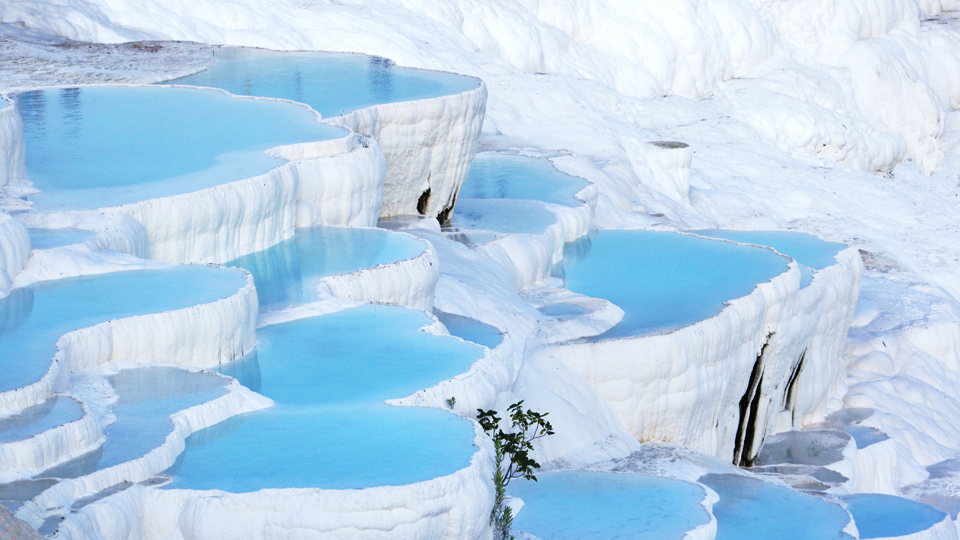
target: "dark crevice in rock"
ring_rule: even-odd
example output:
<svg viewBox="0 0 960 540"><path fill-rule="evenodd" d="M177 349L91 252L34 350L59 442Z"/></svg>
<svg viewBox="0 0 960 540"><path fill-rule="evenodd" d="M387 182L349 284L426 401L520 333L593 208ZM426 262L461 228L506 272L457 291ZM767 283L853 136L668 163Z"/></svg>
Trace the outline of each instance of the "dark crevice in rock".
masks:
<svg viewBox="0 0 960 540"><path fill-rule="evenodd" d="M417 210L420 215L426 215L429 203L431 193L431 189L428 187L420 196L417 205Z"/></svg>
<svg viewBox="0 0 960 540"><path fill-rule="evenodd" d="M804 366L806 351L805 349L801 354L798 363L794 368L788 380L785 391L783 405L783 409L791 412L792 414L794 412L796 397L796 385L800 374Z"/></svg>
<svg viewBox="0 0 960 540"><path fill-rule="evenodd" d="M750 466L754 460L756 452L754 442L756 435L762 389L762 381L764 370L764 356L769 346L771 334L761 349L751 373L747 388L739 403L739 423L736 436L733 458L733 464L740 466Z"/></svg>

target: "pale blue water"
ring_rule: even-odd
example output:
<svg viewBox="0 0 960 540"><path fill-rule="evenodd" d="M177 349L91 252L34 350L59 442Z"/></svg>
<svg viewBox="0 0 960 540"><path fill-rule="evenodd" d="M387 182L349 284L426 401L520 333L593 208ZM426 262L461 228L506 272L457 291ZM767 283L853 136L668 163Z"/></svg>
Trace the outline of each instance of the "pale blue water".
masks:
<svg viewBox="0 0 960 540"><path fill-rule="evenodd" d="M905 536L926 530L948 517L946 513L926 504L896 496L876 494L856 494L842 497L854 519L861 539L865 539Z"/></svg>
<svg viewBox="0 0 960 540"><path fill-rule="evenodd" d="M434 314L447 329L450 334L471 342L479 344L492 349L498 346L502 341L502 335L496 328L471 318L435 310Z"/></svg>
<svg viewBox="0 0 960 540"><path fill-rule="evenodd" d="M768 250L673 233L638 230L601 230L566 246L564 259L554 273L564 278L566 289L588 296L607 299L624 310L624 319L610 330L593 339L607 339L672 330L706 319L720 312L725 302L747 295L758 285L786 271L788 260Z"/></svg>
<svg viewBox="0 0 960 540"><path fill-rule="evenodd" d="M445 411L412 407L394 407L383 404L384 399L404 397L468 370L482 355L482 348L453 339L421 332L420 328L432 320L423 313L393 306L367 305L335 313L263 327L258 332L257 353L243 361L256 365L225 366L224 373L241 374L241 382L254 384L260 393L274 400L274 407L236 417L192 435L178 462L168 472L174 479L170 488L219 489L231 492L247 492L270 488L325 488L340 489L409 484L453 473L467 466L474 452L472 423Z"/></svg>
<svg viewBox="0 0 960 540"><path fill-rule="evenodd" d="M116 417L116 421L104 428L106 439L104 445L96 451L45 472L40 476L56 478L73 478L81 476L141 457L160 445L173 430L172 414L213 400L225 394L228 380L210 373L192 372L172 367L148 367L124 370L108 379L120 399L109 409Z"/></svg>
<svg viewBox="0 0 960 540"><path fill-rule="evenodd" d="M747 540L773 538L780 540L854 540L843 531L849 521L847 513L839 506L785 487L738 475L726 474L708 474L697 480L715 491L721 499L713 505L713 513L717 520L717 540Z"/></svg>
<svg viewBox="0 0 960 540"><path fill-rule="evenodd" d="M745 243L767 246L795 259L800 266L802 282L800 286L805 287L812 281L813 272L827 267L836 263L835 256L847 247L846 245L822 240L815 236L802 233L787 231L746 231L714 229L690 231L699 235Z"/></svg>
<svg viewBox="0 0 960 540"><path fill-rule="evenodd" d="M43 282L14 290L12 294L0 300L0 379L0 391L14 390L40 380L50 367L55 351L55 343L64 333L114 319L179 309L215 301L235 294L246 282L243 274L237 270L196 265L160 269L121 272Z"/></svg>
<svg viewBox="0 0 960 540"><path fill-rule="evenodd" d="M61 425L80 419L83 415L83 410L79 402L67 396L55 396L45 402L35 406L24 409L20 414L10 417L0 419L0 443L7 443L26 439Z"/></svg>
<svg viewBox="0 0 960 540"><path fill-rule="evenodd" d="M373 105L438 97L460 93L477 88L479 79L454 74L396 67L389 59L361 55L311 52L282 52L230 47L217 51L218 63L201 72L167 82L176 84L216 87L238 95L247 95L287 99L307 104L325 117L335 116Z"/></svg>
<svg viewBox="0 0 960 540"><path fill-rule="evenodd" d="M473 199L463 198L458 200L454 214L450 218L449 226L464 229L476 229L508 234L524 233L537 234L544 232L548 227L557 221L556 215L537 202L532 201L505 199Z"/></svg>
<svg viewBox="0 0 960 540"><path fill-rule="evenodd" d="M34 228L28 229L32 249L47 249L64 246L83 243L97 235L95 231L73 228L48 229Z"/></svg>
<svg viewBox="0 0 960 540"><path fill-rule="evenodd" d="M28 197L42 210L101 208L193 191L262 174L285 162L264 154L264 150L281 145L341 137L345 131L319 123L314 113L299 105L265 100L237 99L215 91L150 87L87 87L28 91L14 95L24 123L28 177L41 193Z"/></svg>
<svg viewBox="0 0 960 540"><path fill-rule="evenodd" d="M685 533L709 522L710 517L700 503L706 497L703 489L693 484L664 478L637 475L593 472L570 471L537 474L538 481L513 480L508 488L509 494L521 498L525 504L515 519L513 530L526 532L544 540L661 540L682 539Z"/></svg>
<svg viewBox="0 0 960 540"><path fill-rule="evenodd" d="M528 199L570 206L578 206L583 203L574 196L590 184L584 179L564 174L557 170L550 161L536 158L494 154L478 154L472 163L469 175L460 189L459 198L488 199L492 198L507 199Z"/></svg>
<svg viewBox="0 0 960 540"><path fill-rule="evenodd" d="M844 431L853 437L856 443L858 449L862 449L872 445L890 439L887 435L880 431L870 427L856 425L844 426Z"/></svg>
<svg viewBox="0 0 960 540"><path fill-rule="evenodd" d="M347 273L374 266L412 258L422 253L425 247L421 242L409 236L380 229L372 229L337 227L314 227L297 229L294 237L261 251L238 258L224 264L244 268L253 274L259 299L261 311L268 311L317 299L316 288L321 278L332 275Z"/></svg>

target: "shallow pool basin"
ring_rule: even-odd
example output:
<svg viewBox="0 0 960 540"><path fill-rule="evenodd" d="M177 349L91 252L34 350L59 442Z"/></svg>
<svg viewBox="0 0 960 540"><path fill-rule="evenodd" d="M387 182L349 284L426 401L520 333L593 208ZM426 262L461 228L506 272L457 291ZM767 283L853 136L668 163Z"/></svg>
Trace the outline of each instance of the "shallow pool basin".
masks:
<svg viewBox="0 0 960 540"><path fill-rule="evenodd" d="M487 199L525 199L570 206L578 206L584 203L576 198L576 194L590 185L586 180L562 173L547 160L529 157L498 154L478 154L472 163L469 175L460 189L460 198Z"/></svg>
<svg viewBox="0 0 960 540"><path fill-rule="evenodd" d="M103 208L189 192L263 174L286 162L266 154L264 150L283 145L345 137L346 131L322 124L310 109L293 103L238 98L213 90L132 86L98 86L42 89L17 93L14 97L24 123L27 177L40 192L29 197L41 211Z"/></svg>
<svg viewBox="0 0 960 540"><path fill-rule="evenodd" d="M449 226L464 230L478 230L506 234L540 234L557 221L557 216L538 201L505 199L465 199L459 199L454 213L449 220Z"/></svg>
<svg viewBox="0 0 960 540"><path fill-rule="evenodd" d="M844 496L843 499L857 526L861 539L885 538L906 536L927 530L947 518L946 513L926 504L896 496L877 494L857 494Z"/></svg>
<svg viewBox="0 0 960 540"><path fill-rule="evenodd" d="M717 540L736 540L770 538L781 540L854 540L842 530L849 524L849 516L840 506L809 495L802 494L789 488L745 476L730 474L708 474L698 480L719 494L719 501L714 504L713 513L717 520Z"/></svg>
<svg viewBox="0 0 960 540"><path fill-rule="evenodd" d="M122 370L108 379L119 399L109 408L116 420L104 428L105 443L97 450L37 475L44 478L75 478L141 457L162 444L173 431L172 414L213 400L225 394L229 380L211 373L193 372L173 367L158 366Z"/></svg>
<svg viewBox="0 0 960 540"><path fill-rule="evenodd" d="M233 94L287 99L309 105L324 117L336 116L374 105L433 98L465 92L479 87L480 81L474 78L450 73L396 67L390 59L363 55L311 52L285 52L248 48L228 47L217 51L217 63L198 73L173 80L168 83L221 88Z"/></svg>
<svg viewBox="0 0 960 540"><path fill-rule="evenodd" d="M689 483L665 478L627 474L574 471L539 473L536 481L513 480L509 487L509 493L522 499L525 504L515 519L513 529L531 534L543 540L608 540L615 539L648 540L681 540L688 531L709 523L710 516L702 505L705 495L703 488Z"/></svg>
<svg viewBox="0 0 960 540"><path fill-rule="evenodd" d="M318 286L321 278L332 275L348 273L382 264L387 264L416 257L424 251L425 245L413 237L380 229L335 227L313 227L297 229L295 236L264 250L240 257L224 264L246 269L254 276L261 311L271 311L316 300Z"/></svg>
<svg viewBox="0 0 960 540"><path fill-rule="evenodd" d="M555 275L563 277L567 289L587 296L606 299L623 309L625 314L621 322L595 339L608 339L674 330L714 316L723 309L725 302L748 295L755 287L787 271L788 260L767 249L716 241L684 234L639 230L600 230L565 246L564 259L555 270Z"/></svg>
<svg viewBox="0 0 960 540"><path fill-rule="evenodd" d="M221 370L236 377L245 385L274 400L274 407L238 416L190 436L186 450L168 472L173 478L170 488L248 492L271 488L318 488L341 489L408 484L448 475L468 466L475 451L473 424L444 410L387 406L383 400L404 397L467 371L482 355L482 348L445 336L437 336L419 330L433 320L423 313L393 306L367 305L330 314L260 328L256 353Z"/></svg>
<svg viewBox="0 0 960 540"><path fill-rule="evenodd" d="M815 272L837 263L835 256L848 247L846 245L822 240L816 236L790 231L747 231L716 229L702 229L691 232L702 236L770 247L785 255L792 257L800 266L802 283L802 287L809 285Z"/></svg>
<svg viewBox="0 0 960 540"><path fill-rule="evenodd" d="M246 275L234 269L195 265L149 270L140 270L41 282L22 288L14 289L10 295L0 300L0 384L0 392L17 389L39 381L50 368L57 340L65 333L115 319L175 310L212 302L234 295L246 284Z"/></svg>

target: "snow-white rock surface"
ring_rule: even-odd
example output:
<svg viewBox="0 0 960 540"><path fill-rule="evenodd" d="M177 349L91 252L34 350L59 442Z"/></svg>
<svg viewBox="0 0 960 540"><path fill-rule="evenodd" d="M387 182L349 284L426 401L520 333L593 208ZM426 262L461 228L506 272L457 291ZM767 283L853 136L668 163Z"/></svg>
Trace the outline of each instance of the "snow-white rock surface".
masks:
<svg viewBox="0 0 960 540"><path fill-rule="evenodd" d="M381 217L419 214L446 220L451 214L461 185L468 175L471 162L475 154L486 108L487 92L485 85L479 81L476 89L457 94L435 98L377 105L328 119L327 123L341 126L374 138L379 142L386 158L387 168Z"/></svg>
<svg viewBox="0 0 960 540"><path fill-rule="evenodd" d="M625 428L641 441L656 440L678 443L737 463L750 461L757 454L765 434L820 420L831 399L842 397L844 372L841 354L847 329L857 300L862 263L856 250L848 249L837 255L837 263L816 275L812 284L800 290L799 271L793 262L789 271L757 286L750 295L730 301L718 315L672 332L595 341L582 340L547 346L538 354L573 367L588 380L614 405ZM759 393L752 415L740 410L742 397L749 393L748 404ZM787 421L778 425L780 412L786 413Z"/></svg>
<svg viewBox="0 0 960 540"><path fill-rule="evenodd" d="M0 297L6 296L15 278L26 265L29 257L31 244L27 229L19 222L12 218L7 214L0 214Z"/></svg>
<svg viewBox="0 0 960 540"><path fill-rule="evenodd" d="M25 179L25 146L23 136L23 127L22 120L16 109L9 100L0 98L0 187L15 181Z"/></svg>
<svg viewBox="0 0 960 540"><path fill-rule="evenodd" d="M126 0L26 0L0 6L0 19L70 37L112 42L133 39L172 38L288 49L350 50L394 58L399 64L449 70L482 77L490 93L483 134L504 144L570 151L557 167L586 177L598 186L596 224L603 227L637 226L670 229L710 226L800 230L862 248L866 274L855 328L847 349L850 362L846 375L834 366L812 379L798 398L809 401L786 416L773 409L776 429L821 416L840 403L816 399L842 396L846 405L877 408L869 423L890 436L906 473L960 454L957 358L960 342L951 337L960 319L960 244L957 240L957 176L960 161L960 79L958 35L955 0L755 0L602 2L598 0L469 2L465 0L253 5L248 0L202 0L183 6L150 0L131 10ZM508 389L495 376L498 397L473 398L500 408L521 397L563 426L544 455L572 462L580 449L584 460L628 454L640 446L620 425L620 416L576 373L523 354L542 317L516 293L508 260L497 261L422 229L415 233L432 241L443 267L434 301L438 308L491 322L515 343L502 355ZM648 141L676 140L691 144L688 203L673 196ZM755 327L742 358L756 358L762 344ZM104 501L104 516L137 515L142 504L114 510ZM552 324L547 342L566 341L567 324ZM802 341L791 333L779 348L784 356ZM749 368L742 368L729 388L745 386ZM688 452L680 462L704 459ZM852 290L837 287L837 299Z"/></svg>

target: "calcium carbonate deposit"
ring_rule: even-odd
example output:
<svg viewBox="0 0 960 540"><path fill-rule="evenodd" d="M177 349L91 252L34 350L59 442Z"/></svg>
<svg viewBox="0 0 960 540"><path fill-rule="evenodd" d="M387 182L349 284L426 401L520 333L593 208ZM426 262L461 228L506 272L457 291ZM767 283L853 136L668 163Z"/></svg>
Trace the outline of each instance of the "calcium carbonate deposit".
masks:
<svg viewBox="0 0 960 540"><path fill-rule="evenodd" d="M960 4L957 0L358 0L327 2L228 0L17 0L0 3L0 540L504 539L545 540L960 539ZM545 413L550 425L519 458L502 438L524 421L523 409ZM538 481L496 474L527 457Z"/></svg>

